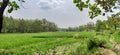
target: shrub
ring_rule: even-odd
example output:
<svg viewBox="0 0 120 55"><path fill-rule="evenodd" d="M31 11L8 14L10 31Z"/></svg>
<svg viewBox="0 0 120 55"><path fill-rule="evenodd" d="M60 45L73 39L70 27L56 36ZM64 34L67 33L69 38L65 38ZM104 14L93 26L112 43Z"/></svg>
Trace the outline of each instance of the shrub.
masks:
<svg viewBox="0 0 120 55"><path fill-rule="evenodd" d="M78 33L77 35L76 33L73 37L73 38L78 39L79 37Z"/></svg>
<svg viewBox="0 0 120 55"><path fill-rule="evenodd" d="M74 55L88 55L88 52L87 41L83 42L81 42L79 46L80 47L77 47L76 51L71 54Z"/></svg>
<svg viewBox="0 0 120 55"><path fill-rule="evenodd" d="M96 32L96 35L106 35L102 32Z"/></svg>
<svg viewBox="0 0 120 55"><path fill-rule="evenodd" d="M94 38L89 39L88 46L88 50L91 50L98 47L102 47L107 48L107 46L105 46L107 43L107 39L103 38L105 37L99 36L95 36L97 37L92 37Z"/></svg>

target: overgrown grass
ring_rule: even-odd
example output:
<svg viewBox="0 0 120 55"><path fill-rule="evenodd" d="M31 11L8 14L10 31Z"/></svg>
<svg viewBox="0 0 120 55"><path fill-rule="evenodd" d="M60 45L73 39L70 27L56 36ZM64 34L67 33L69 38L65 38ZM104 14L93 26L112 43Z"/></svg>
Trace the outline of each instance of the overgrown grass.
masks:
<svg viewBox="0 0 120 55"><path fill-rule="evenodd" d="M43 33L39 33L41 34L37 36L32 36L35 38L71 38L76 35L80 38L84 38L91 37L95 35L95 32L46 32L48 33L44 32Z"/></svg>
<svg viewBox="0 0 120 55"><path fill-rule="evenodd" d="M120 43L120 31L119 31L117 33L116 31L113 35L114 39L117 43Z"/></svg>
<svg viewBox="0 0 120 55"><path fill-rule="evenodd" d="M81 42L80 43L79 47L77 48L75 54L73 51L72 55L92 55L97 51L99 51L99 48L104 48L111 49L112 51L112 47L113 47L111 43L110 42L110 38L107 34L106 36L102 35L96 35L98 36L94 36L90 38L86 38Z"/></svg>
<svg viewBox="0 0 120 55"><path fill-rule="evenodd" d="M86 38L94 36L94 32L43 32L41 33L26 33L22 34L18 33L10 34L0 34L0 54L4 54L2 55L7 54L22 55L27 55L25 54L32 55L33 55L34 52L41 52L46 53L49 49L53 49L59 46L65 45L69 44L69 45L76 42L79 42L78 39L72 38L76 35L80 38Z"/></svg>

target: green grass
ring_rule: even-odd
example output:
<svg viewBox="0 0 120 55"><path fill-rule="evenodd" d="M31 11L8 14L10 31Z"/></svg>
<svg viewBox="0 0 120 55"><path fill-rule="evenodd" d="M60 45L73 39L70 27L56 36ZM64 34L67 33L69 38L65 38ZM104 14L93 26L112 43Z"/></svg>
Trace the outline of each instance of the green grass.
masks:
<svg viewBox="0 0 120 55"><path fill-rule="evenodd" d="M117 32L113 34L113 36L116 42L119 43L120 43L120 32Z"/></svg>
<svg viewBox="0 0 120 55"><path fill-rule="evenodd" d="M18 33L8 34L0 34L0 54L3 54L14 53L14 55L23 55L27 54L31 55L35 52L41 51L45 53L46 52L50 49L53 49L59 46L69 45L73 43L79 42L79 41L81 38L81 40L84 38L93 37L95 35L94 32L44 32L40 33L26 33L22 34ZM78 41L78 39L72 38L76 35L80 38Z"/></svg>
<svg viewBox="0 0 120 55"><path fill-rule="evenodd" d="M44 33L40 33L38 36L34 36L32 37L39 38L71 38L75 35L77 34L80 38L84 38L94 36L95 35L94 32L42 32Z"/></svg>

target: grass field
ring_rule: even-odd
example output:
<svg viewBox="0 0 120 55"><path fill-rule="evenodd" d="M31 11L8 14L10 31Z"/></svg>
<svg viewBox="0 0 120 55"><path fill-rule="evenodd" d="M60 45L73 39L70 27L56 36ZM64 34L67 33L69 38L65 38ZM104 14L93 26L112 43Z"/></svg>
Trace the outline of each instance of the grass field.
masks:
<svg viewBox="0 0 120 55"><path fill-rule="evenodd" d="M0 34L0 55L41 55L39 54L46 55L55 55L53 54L58 55L87 55L89 53L95 53L99 48L100 47L101 49L101 46L108 48L106 49L114 50L113 45L109 40L112 40L110 36L111 35L106 35L102 34L96 35L96 33L94 32L43 32L41 33L21 33L5 34ZM120 37L119 32L117 32L113 34L115 42L120 43Z"/></svg>
<svg viewBox="0 0 120 55"><path fill-rule="evenodd" d="M63 46L68 45L68 46L78 42L81 41L82 41L82 39L94 36L94 33L90 32L43 32L41 33L26 33L22 34L18 33L12 34L0 34L0 54L7 54L22 55L34 55L35 52L40 52L45 53L49 51L51 49L53 50L59 46ZM74 39L74 36L78 36L76 37ZM81 39L81 40L79 39L80 37Z"/></svg>

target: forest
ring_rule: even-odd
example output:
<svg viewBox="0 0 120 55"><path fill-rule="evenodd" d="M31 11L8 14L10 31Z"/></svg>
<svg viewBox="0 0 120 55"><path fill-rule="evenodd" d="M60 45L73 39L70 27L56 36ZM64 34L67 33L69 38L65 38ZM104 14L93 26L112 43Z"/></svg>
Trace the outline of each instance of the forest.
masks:
<svg viewBox="0 0 120 55"><path fill-rule="evenodd" d="M16 19L15 19L11 17L12 18L4 17L4 22L3 20L4 24L3 22L3 28L2 32L5 33L30 33L43 32L53 32L58 31L58 28L56 24L45 19L39 20L38 19L32 20Z"/></svg>

